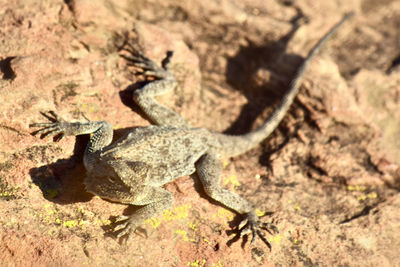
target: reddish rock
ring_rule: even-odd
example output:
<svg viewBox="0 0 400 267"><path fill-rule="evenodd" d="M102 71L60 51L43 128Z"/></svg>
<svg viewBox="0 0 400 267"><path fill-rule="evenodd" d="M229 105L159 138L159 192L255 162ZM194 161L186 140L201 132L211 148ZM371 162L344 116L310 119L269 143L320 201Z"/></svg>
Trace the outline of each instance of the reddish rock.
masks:
<svg viewBox="0 0 400 267"><path fill-rule="evenodd" d="M0 14L0 263L7 266L50 266L113 265L146 266L345 266L394 266L399 260L400 241L399 152L399 100L398 31L400 7L396 1L355 1L323 2L297 1L284 4L279 1L178 1L13 1L2 0ZM85 192L82 182L85 172L81 161L87 138L66 138L58 143L32 136L28 124L45 120L40 111L54 110L67 120L106 120L112 124L118 136L131 126L149 125L131 99L131 85L141 80L118 54L125 36L154 60L160 61L168 50L173 50L172 68L179 82L178 89L159 99L179 112L194 126L232 133L243 133L253 129L265 119L280 99L301 60L320 37L346 12L356 10L356 17L344 25L311 65L295 103L277 130L256 149L224 163L222 185L250 200L259 211L275 212L262 220L274 221L281 233L268 237L272 245L272 252L259 240L252 246L233 237L229 231L237 220L234 214L208 199L194 176L180 178L165 187L176 197L173 207L144 225L130 242L122 244L112 236L110 222L124 211L127 206L106 201ZM294 3L306 17L301 18ZM301 25L296 31L293 23L297 21Z"/></svg>

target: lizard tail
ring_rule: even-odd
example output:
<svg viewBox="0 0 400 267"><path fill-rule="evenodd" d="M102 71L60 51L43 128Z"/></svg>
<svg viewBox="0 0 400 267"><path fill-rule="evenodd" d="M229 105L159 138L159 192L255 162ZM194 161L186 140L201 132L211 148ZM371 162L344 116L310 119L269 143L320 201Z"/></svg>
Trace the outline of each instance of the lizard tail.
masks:
<svg viewBox="0 0 400 267"><path fill-rule="evenodd" d="M353 13L348 13L323 36L311 50L297 71L295 77L291 82L289 87L278 107L273 111L264 123L264 124L254 131L244 135L236 136L224 135L222 133L219 137L220 142L224 149L224 156L230 157L241 154L255 147L275 130L287 112L298 92L305 72L311 61L326 42L337 30L342 24L354 15Z"/></svg>

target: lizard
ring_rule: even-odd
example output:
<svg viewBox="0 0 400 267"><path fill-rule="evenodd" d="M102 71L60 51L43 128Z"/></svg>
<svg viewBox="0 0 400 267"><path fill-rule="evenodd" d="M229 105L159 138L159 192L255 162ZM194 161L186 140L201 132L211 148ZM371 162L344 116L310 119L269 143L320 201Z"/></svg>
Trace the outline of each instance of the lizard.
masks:
<svg viewBox="0 0 400 267"><path fill-rule="evenodd" d="M352 14L346 15L321 38L310 51L298 69L280 103L258 129L243 135L228 135L201 128L190 127L185 119L176 112L157 102L154 97L173 90L178 84L170 68L170 63L173 53L169 50L160 67L132 45L128 45L130 54L127 58L131 64L140 69L142 74L153 79L133 92L133 99L154 124L149 126L133 128L113 144L113 128L107 121L67 122L53 111L41 112L50 122L32 123L29 127L40 127L33 135L39 134L41 138L53 135L58 142L65 136L92 134L85 150L83 160L86 171L84 182L87 191L102 198L121 203L139 207L132 215L121 215L116 218L113 230L117 238L130 238L133 232L148 219L157 215L173 205L173 195L161 186L180 177L197 173L206 194L213 199L242 216L237 228L240 238L252 234L251 244L259 237L271 250L271 246L261 230L278 232L277 227L270 223L262 222L249 202L235 193L220 187L220 183L222 168L221 159L237 156L256 147L275 130L287 112L298 92L307 67L320 49L328 39Z"/></svg>

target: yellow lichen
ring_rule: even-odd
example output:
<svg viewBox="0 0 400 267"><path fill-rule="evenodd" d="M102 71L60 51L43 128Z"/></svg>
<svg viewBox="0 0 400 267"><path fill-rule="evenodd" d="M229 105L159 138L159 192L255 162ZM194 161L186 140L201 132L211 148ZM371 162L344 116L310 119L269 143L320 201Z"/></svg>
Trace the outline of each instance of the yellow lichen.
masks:
<svg viewBox="0 0 400 267"><path fill-rule="evenodd" d="M269 242L274 243L278 245L279 245L281 240L282 240L282 235L278 234L269 238Z"/></svg>
<svg viewBox="0 0 400 267"><path fill-rule="evenodd" d="M297 211L301 211L302 210L299 204L296 203L294 206L294 209Z"/></svg>
<svg viewBox="0 0 400 267"><path fill-rule="evenodd" d="M59 193L57 190L51 189L46 189L46 196L48 199L52 199L56 197Z"/></svg>
<svg viewBox="0 0 400 267"><path fill-rule="evenodd" d="M229 161L224 161L223 164L223 169L224 169L229 165Z"/></svg>
<svg viewBox="0 0 400 267"><path fill-rule="evenodd" d="M211 267L223 267L223 266L220 260L216 263L217 264L213 263L212 262Z"/></svg>
<svg viewBox="0 0 400 267"><path fill-rule="evenodd" d="M48 232L49 235L52 236L56 234L58 232L54 229L50 229Z"/></svg>
<svg viewBox="0 0 400 267"><path fill-rule="evenodd" d="M173 233L180 235L183 239L183 240L187 242L188 241L189 241L188 235L186 231L182 230L178 230L180 229L174 231L176 232Z"/></svg>
<svg viewBox="0 0 400 267"><path fill-rule="evenodd" d="M366 187L361 185L349 185L347 188L348 191L357 191L361 192L366 190Z"/></svg>
<svg viewBox="0 0 400 267"><path fill-rule="evenodd" d="M111 220L107 219L103 219L98 221L101 223L99 224L104 225L111 225L112 221L111 223Z"/></svg>
<svg viewBox="0 0 400 267"><path fill-rule="evenodd" d="M266 212L259 209L255 209L255 212L258 217L261 217L265 215L266 213Z"/></svg>
<svg viewBox="0 0 400 267"><path fill-rule="evenodd" d="M233 220L234 216L234 215L235 214L230 211L226 209L222 208L218 208L217 214L213 214L212 217L214 219L219 219L223 218L221 219Z"/></svg>
<svg viewBox="0 0 400 267"><path fill-rule="evenodd" d="M194 267L202 267L206 266L206 262L206 260L204 259L202 260L195 260L191 262L189 262L188 261L187 266ZM220 260L219 259L217 263L211 263L211 266L209 263L207 266L216 267L223 267L223 266Z"/></svg>
<svg viewBox="0 0 400 267"><path fill-rule="evenodd" d="M172 211L168 210L165 210L163 214L163 218L167 223L167 221L178 220L183 218L187 218L190 210L191 206L190 204L186 204L181 206L175 207Z"/></svg>
<svg viewBox="0 0 400 267"><path fill-rule="evenodd" d="M62 222L62 226L69 228L75 227L78 226L78 222L74 220L70 220Z"/></svg>
<svg viewBox="0 0 400 267"><path fill-rule="evenodd" d="M206 260L204 259L202 260L196 260L192 262L189 262L188 261L187 266L194 267L201 267L205 266Z"/></svg>
<svg viewBox="0 0 400 267"><path fill-rule="evenodd" d="M157 218L153 218L155 217L148 219L144 222L150 225L155 229L159 227L161 223L161 220Z"/></svg>
<svg viewBox="0 0 400 267"><path fill-rule="evenodd" d="M362 195L357 197L358 202L359 201L363 201L367 199L376 199L378 196L376 192L370 192L372 193Z"/></svg>
<svg viewBox="0 0 400 267"><path fill-rule="evenodd" d="M149 225L156 229L160 226L163 221L165 222L178 220L180 219L187 218L189 214L189 210L191 209L191 205L190 204L186 204L181 206L176 207L171 210L167 209L168 210L164 210L163 214L162 219L161 219L157 217L153 217L149 219L148 219L144 222Z"/></svg>
<svg viewBox="0 0 400 267"><path fill-rule="evenodd" d="M17 198L16 193L17 195L17 191L21 188L19 187L12 187L7 184L1 183L0 184L0 198L9 199L13 199Z"/></svg>
<svg viewBox="0 0 400 267"><path fill-rule="evenodd" d="M83 215L85 215L87 212L82 208L84 207L78 206L77 209L77 211Z"/></svg>
<svg viewBox="0 0 400 267"><path fill-rule="evenodd" d="M189 224L188 224L190 229L194 230L192 231L197 231L198 230L197 225L198 227L198 222L189 222Z"/></svg>
<svg viewBox="0 0 400 267"><path fill-rule="evenodd" d="M224 182L224 185L228 185L230 183L234 186L240 186L240 182L238 180L236 175L232 175L228 177L227 177Z"/></svg>

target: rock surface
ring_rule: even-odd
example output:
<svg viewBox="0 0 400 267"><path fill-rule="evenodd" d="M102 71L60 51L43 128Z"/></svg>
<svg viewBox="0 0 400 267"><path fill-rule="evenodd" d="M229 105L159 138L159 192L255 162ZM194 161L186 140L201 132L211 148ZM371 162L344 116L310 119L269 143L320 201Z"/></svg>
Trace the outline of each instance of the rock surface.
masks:
<svg viewBox="0 0 400 267"><path fill-rule="evenodd" d="M79 266L83 265L162 266L394 266L400 262L400 138L400 69L399 64L400 2L395 0L309 1L234 0L212 1L157 1L153 0L131 1L102 0L38 1L0 0L0 241L0 262L2 266ZM183 177L165 186L175 197L174 207L146 223L131 242L121 245L110 232L113 219L124 211L127 206L106 201L85 192L82 182L85 172L81 160L87 137L67 138L58 143L32 136L29 123L43 121L40 111L54 110L67 120L106 120L113 125L117 136L131 127L148 124L131 99L132 90L140 79L119 55L122 40L127 37L151 58L161 60L167 50L173 50L172 68L181 85L173 93L159 98L187 118L191 125L234 134L244 133L258 126L279 101L295 71L313 44L347 11L356 11L356 17L346 24L324 48L308 70L299 95L289 113L276 131L255 150L224 162L223 187L234 191L251 201L260 213L273 213L262 220L274 221L281 233L267 236L272 245L272 252L259 240L253 247L229 234L236 215L206 198L195 176Z"/></svg>

